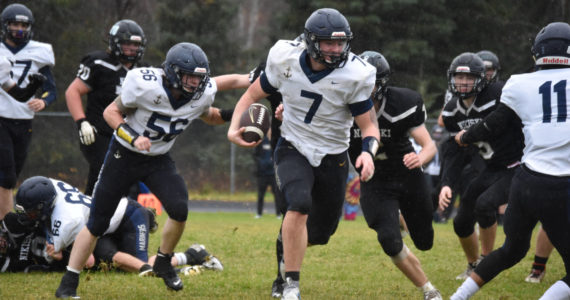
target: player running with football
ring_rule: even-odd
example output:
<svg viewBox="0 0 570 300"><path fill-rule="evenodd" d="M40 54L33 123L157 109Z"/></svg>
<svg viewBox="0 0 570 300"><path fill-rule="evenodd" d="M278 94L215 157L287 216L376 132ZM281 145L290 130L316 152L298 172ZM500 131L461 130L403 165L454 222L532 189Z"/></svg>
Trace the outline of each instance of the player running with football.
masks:
<svg viewBox="0 0 570 300"><path fill-rule="evenodd" d="M188 192L182 177L178 174L169 152L176 139L192 121L199 118L209 124L221 124L225 122L219 110L211 106L217 91L250 86L246 75L226 76L222 78L211 79L209 65L206 55L198 45L190 43L178 43L170 49L161 68L136 68L127 73L120 96L106 108L103 114L107 122L115 131L96 186L88 222L75 241L67 270L56 292L56 297L69 297L76 296L76 290L79 283L79 274L95 245L97 238L103 234L108 227L109 221L122 196L127 193L130 186L138 181L145 183L161 201L168 215L157 256L153 266L153 272L164 280L167 287L174 290L182 290L183 284L170 262L175 248L183 232L188 214Z"/></svg>
<svg viewBox="0 0 570 300"><path fill-rule="evenodd" d="M279 40L271 49L268 56L265 71L242 96L236 106L231 125L228 131L228 140L243 147L254 147L256 143L246 143L241 135L245 128L239 128L239 116L252 104L277 91L282 94L284 110L281 137L274 155L279 186L282 190L288 206L281 228L284 263L283 290L282 299L300 299L299 281L302 262L307 246L327 244L330 237L335 231L341 216L348 173L348 158L347 153L351 127L354 119L361 129L363 147L355 165L362 168L361 177L366 181L370 180L374 172L373 158L379 145L379 132L370 96L374 86L375 68L350 52L350 42L353 36L346 18L335 9L323 8L314 12L305 22L304 42Z"/></svg>
<svg viewBox="0 0 570 300"><path fill-rule="evenodd" d="M424 104L420 94L409 89L387 86L390 76L390 66L382 54L374 51L365 51L359 57L376 67L376 84L372 96L381 134L381 145L374 159L376 173L372 180L361 183L360 203L365 218L369 227L377 232L377 238L384 251L398 268L423 294L423 299L441 300L441 294L430 282L424 272L418 259L403 242L399 222L400 211L406 221L407 227L415 246L420 250L426 251L432 248L434 235L432 224L433 206L426 180L421 168L434 157L437 149L425 126L426 113ZM361 152L361 130L356 125L351 128L351 138L349 154L353 163ZM409 139L410 135L422 149L417 155Z"/></svg>
<svg viewBox="0 0 570 300"><path fill-rule="evenodd" d="M34 18L31 11L24 5L15 3L5 7L1 14L2 40L0 44L0 57L5 57L10 61L14 63L10 70L14 82L19 86L30 86L42 84L42 99L33 97L35 89L31 93L19 96L27 96L27 98L15 97L4 89L0 89L0 221L13 207L13 189L16 185L18 177L26 159L32 135L32 121L34 113L42 110L56 99L56 92L54 79L51 70L55 63L54 53L50 44L38 42L31 39L33 34ZM41 84L27 75L41 73L45 81ZM3 75L4 83L6 78Z"/></svg>
<svg viewBox="0 0 570 300"><path fill-rule="evenodd" d="M570 114L568 114L570 88L567 84L569 79L570 55L567 50L570 46L570 25L562 22L555 22L547 25L538 32L531 49L537 70L535 72L511 76L504 87L500 103L496 111L487 117L484 124L477 125L473 130L498 134L513 124L522 124L525 144L521 167L517 169L512 180L504 224L506 238L503 246L493 251L483 259L469 277L451 297L452 300L469 299L485 284L490 281L501 272L511 267L524 258L529 248L532 232L539 220L544 230L562 257L566 271L566 276L553 284L540 299L570 299L570 279L568 275L570 266L570 232L568 228L570 221L570 161L567 156L570 151Z"/></svg>

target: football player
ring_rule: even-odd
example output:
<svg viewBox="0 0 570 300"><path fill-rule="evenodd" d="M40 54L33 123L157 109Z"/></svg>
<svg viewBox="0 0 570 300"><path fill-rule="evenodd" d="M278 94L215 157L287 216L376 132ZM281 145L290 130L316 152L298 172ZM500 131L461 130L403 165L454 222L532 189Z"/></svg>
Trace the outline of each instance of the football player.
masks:
<svg viewBox="0 0 570 300"><path fill-rule="evenodd" d="M407 88L387 86L390 76L390 66L382 54L374 51L366 51L359 55L361 59L376 67L376 81L372 97L381 135L381 145L374 159L376 173L370 181L361 183L360 203L365 218L369 227L377 232L377 238L384 251L398 268L423 294L425 299L442 299L440 293L430 282L422 269L420 261L403 242L400 231L399 210L406 221L408 231L416 247L423 252L432 248L434 233L432 225L433 206L426 180L422 171L422 166L428 163L436 153L437 149L425 125L426 113L424 104L420 94ZM361 151L361 129L354 125L351 129L351 136L349 154L353 165ZM409 139L410 135L422 149L417 155Z"/></svg>
<svg viewBox="0 0 570 300"><path fill-rule="evenodd" d="M487 82L492 82L499 81L499 72L501 69L499 59L496 54L488 50L483 50L476 53L483 61L485 65L485 75Z"/></svg>
<svg viewBox="0 0 570 300"><path fill-rule="evenodd" d="M537 71L513 76L508 80L503 90L499 107L481 123L464 133L461 142L468 142L472 133L472 138L481 135L500 135L504 138L511 133L504 131L515 124L522 125L524 136L524 154L522 158L522 166L518 168L512 180L504 226L506 238L504 244L483 259L469 277L452 296L452 300L467 299L474 295L480 288L504 270L508 269L524 258L529 248L532 232L538 221L562 257L566 271L566 275L550 287L540 299L570 299L570 278L568 274L570 266L570 231L568 231L570 202L570 161L567 156L570 151L570 116L568 112L570 102L566 96L570 93L569 79L570 55L567 50L570 46L570 24L562 22L555 22L547 25L538 32L531 48Z"/></svg>
<svg viewBox="0 0 570 300"><path fill-rule="evenodd" d="M350 52L350 42L353 36L347 19L335 9L325 8L314 11L306 21L303 41L280 40L269 51L265 71L241 97L234 110L234 117L228 132L228 139L239 146L254 147L257 143L247 143L242 138L243 128L239 128L239 116L252 104L277 91L282 94L284 110L281 136L274 154L279 186L282 190L288 205L277 242L282 241L284 264L283 273L275 282L283 286L282 299L300 299L299 281L301 265L307 246L327 244L330 237L335 231L341 216L348 173L347 151L349 143L350 131L354 118L361 129L363 149L356 161L356 167L362 167L361 177L366 181L370 180L374 172L373 158L379 145L379 132L370 96L374 86L375 68Z"/></svg>
<svg viewBox="0 0 570 300"><path fill-rule="evenodd" d="M42 85L45 80L44 76L40 74L31 74L28 76L29 84L24 88L19 87L16 82L12 80L10 73L13 65L6 56L0 56L0 87L16 100L21 102L25 102L29 100L35 93L38 88Z"/></svg>
<svg viewBox="0 0 570 300"><path fill-rule="evenodd" d="M0 57L5 57L14 64L11 68L11 77L18 86L40 85L27 75L41 73L45 78L41 88L42 98L35 98L32 93L26 95L27 99L15 98L4 89L0 89L0 221L13 207L13 189L16 185L17 179L22 169L27 156L32 134L32 121L34 113L42 110L56 99L56 92L54 79L51 70L55 63L54 53L50 44L38 42L31 39L33 34L34 18L31 11L24 5L15 3L7 6L3 9L0 20L2 28L2 43L0 43Z"/></svg>
<svg viewBox="0 0 570 300"><path fill-rule="evenodd" d="M69 264L56 293L56 297L69 297L76 296L76 290L79 283L79 274L92 251L98 237L102 236L107 229L110 219L122 196L127 193L130 186L138 181L145 183L161 201L168 215L157 256L153 266L153 272L163 279L168 288L179 291L184 286L171 264L173 252L183 232L188 214L188 193L183 179L177 172L169 151L177 138L192 121L199 118L209 124L223 124L225 121L220 110L211 106L217 91L233 88L241 88L249 86L248 75L227 75L215 78L210 78L209 64L205 53L197 45L190 43L180 43L171 47L161 68L135 68L127 73L120 94L103 112L104 117L111 128L115 130L95 189L89 220L76 239L72 250Z"/></svg>
<svg viewBox="0 0 570 300"><path fill-rule="evenodd" d="M139 66L140 60L143 56L147 40L141 27L134 21L126 19L116 22L111 28L108 35L108 48L104 51L96 51L88 53L81 61L76 77L65 92L67 107L78 127L80 140L80 149L89 165L87 184L84 191L85 195L92 195L94 186L101 168L113 131L103 119L103 110L121 93L121 87L127 72L132 69ZM85 112L82 103L82 95L87 95L87 106Z"/></svg>
<svg viewBox="0 0 570 300"><path fill-rule="evenodd" d="M453 137L446 141L448 148L443 158L442 187L439 196L439 206L442 211L450 204L454 179L458 177L465 165L471 157L470 151L477 151L485 163L484 169L471 181L462 195L457 215L454 219L454 228L466 257L468 264L466 270L455 278L463 281L470 273L483 256L487 255L493 250L497 225L497 213L499 206L507 203L509 187L515 169L522 155L523 139L520 127L510 127L506 136L491 135L477 141L470 147L460 147L454 139L461 135L463 131L468 129L479 122L496 108L503 84L499 82L486 83L485 76L485 66L483 62L476 54L467 52L460 55L454 59L449 68L448 75L450 89L457 97L446 105L443 112L443 117L446 128ZM479 253L479 238L474 229L475 223L479 223L481 249Z"/></svg>

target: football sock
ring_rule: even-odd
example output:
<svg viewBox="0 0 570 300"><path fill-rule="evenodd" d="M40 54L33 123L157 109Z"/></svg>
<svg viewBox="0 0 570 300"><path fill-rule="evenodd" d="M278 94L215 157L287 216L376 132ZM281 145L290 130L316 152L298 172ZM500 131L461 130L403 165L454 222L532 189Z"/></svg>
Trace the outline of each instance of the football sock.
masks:
<svg viewBox="0 0 570 300"><path fill-rule="evenodd" d="M535 255L534 260L534 264L533 262L532 268L537 270L544 271L548 258L547 256L546 258Z"/></svg>
<svg viewBox="0 0 570 300"><path fill-rule="evenodd" d="M435 289L435 288L431 283L429 280L427 283L420 287L417 288L423 293L424 292L430 291Z"/></svg>
<svg viewBox="0 0 570 300"><path fill-rule="evenodd" d="M468 277L463 283L450 298L450 300L461 300L468 299L471 297L480 289L476 282L470 277Z"/></svg>
<svg viewBox="0 0 570 300"><path fill-rule="evenodd" d="M67 271L77 274L80 274L80 271L72 268L69 266L67 266Z"/></svg>
<svg viewBox="0 0 570 300"><path fill-rule="evenodd" d="M187 263L187 258L185 253L180 252L176 252L175 254L174 252L174 257L176 258L178 267L179 266L188 264Z"/></svg>
<svg viewBox="0 0 570 300"><path fill-rule="evenodd" d="M293 271L291 272L285 272L285 277L287 278L291 278L291 280L295 281L299 281L300 279L300 272L298 271Z"/></svg>
<svg viewBox="0 0 570 300"><path fill-rule="evenodd" d="M558 280L560 281L555 282L543 295L539 300L558 299L569 299L570 297L570 288L565 282Z"/></svg>

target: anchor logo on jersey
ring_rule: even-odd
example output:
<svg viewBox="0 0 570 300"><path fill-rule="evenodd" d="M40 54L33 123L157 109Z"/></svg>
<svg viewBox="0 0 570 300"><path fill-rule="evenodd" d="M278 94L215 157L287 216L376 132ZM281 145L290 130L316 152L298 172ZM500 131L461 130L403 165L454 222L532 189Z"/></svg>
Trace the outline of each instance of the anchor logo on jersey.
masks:
<svg viewBox="0 0 570 300"><path fill-rule="evenodd" d="M121 157L121 155L118 149L114 154L115 159L120 159Z"/></svg>
<svg viewBox="0 0 570 300"><path fill-rule="evenodd" d="M153 100L154 104L158 105L162 102L161 99L161 95L158 95L156 99Z"/></svg>
<svg viewBox="0 0 570 300"><path fill-rule="evenodd" d="M286 70L286 72L282 74L287 78L287 79L291 77L292 76L291 69L289 66Z"/></svg>

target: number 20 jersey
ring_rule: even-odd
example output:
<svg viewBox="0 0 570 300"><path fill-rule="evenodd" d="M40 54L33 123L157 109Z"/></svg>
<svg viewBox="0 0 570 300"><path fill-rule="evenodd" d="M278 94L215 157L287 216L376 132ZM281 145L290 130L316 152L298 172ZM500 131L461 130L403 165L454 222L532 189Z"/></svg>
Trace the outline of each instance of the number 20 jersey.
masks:
<svg viewBox="0 0 570 300"><path fill-rule="evenodd" d="M141 135L148 137L151 141L150 151L141 151L132 146L123 139L115 137L120 144L134 152L153 156L167 153L174 143L176 137L184 131L194 119L199 118L203 113L207 113L214 100L217 89L215 80L210 79L202 96L196 100L175 100L164 83L164 71L160 68L137 68L128 72L122 87L121 96L122 103L126 108L135 110L128 113L125 119L128 125Z"/></svg>
<svg viewBox="0 0 570 300"><path fill-rule="evenodd" d="M306 157L312 166L319 166L323 157L328 154L338 154L346 150L349 145L350 129L354 119L348 105L369 101L371 106L370 96L374 86L376 69L372 66L351 53L343 66L314 73L310 68L307 61L307 52L304 43L282 40L276 43L271 49L268 56L265 71L261 78L262 86L265 91L276 89L282 94L284 109L281 130L282 137L294 145L298 151ZM271 87L264 86L264 76Z"/></svg>
<svg viewBox="0 0 570 300"><path fill-rule="evenodd" d="M511 108L522 120L525 146L523 152L522 162L530 169L541 173L556 176L570 176L570 116L568 112L570 108L570 68L543 70L536 72L511 76L503 89L501 102Z"/></svg>
<svg viewBox="0 0 570 300"><path fill-rule="evenodd" d="M12 67L12 79L22 88L26 87L29 82L27 78L29 74L38 74L40 69L46 66L54 67L55 63L55 59L51 44L43 43L31 40L24 47L15 53L8 48L4 42L0 43L0 56L4 56L14 63ZM0 117L11 119L32 119L35 113L27 107L27 103L18 102L2 89L0 89Z"/></svg>

